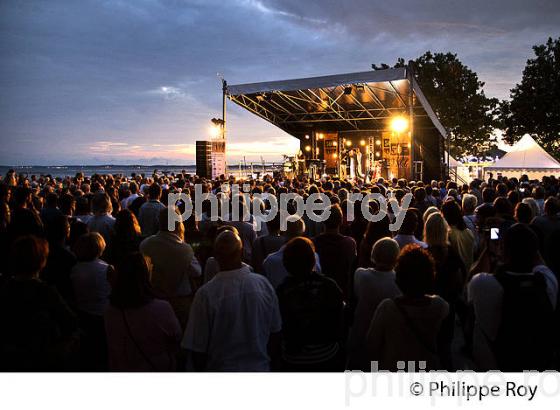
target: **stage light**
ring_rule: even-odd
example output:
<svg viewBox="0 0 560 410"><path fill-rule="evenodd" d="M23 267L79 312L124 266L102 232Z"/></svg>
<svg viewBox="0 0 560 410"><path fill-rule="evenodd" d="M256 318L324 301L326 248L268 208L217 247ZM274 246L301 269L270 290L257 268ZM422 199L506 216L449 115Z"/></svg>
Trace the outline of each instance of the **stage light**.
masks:
<svg viewBox="0 0 560 410"><path fill-rule="evenodd" d="M352 87L350 86L348 86L344 88L344 94L346 95L350 95L352 92Z"/></svg>
<svg viewBox="0 0 560 410"><path fill-rule="evenodd" d="M346 140L346 146L350 147L352 145L352 141L348 140L347 142Z"/></svg>
<svg viewBox="0 0 560 410"><path fill-rule="evenodd" d="M361 146L365 146L366 142L365 140L361 140L360 143Z"/></svg>
<svg viewBox="0 0 560 410"><path fill-rule="evenodd" d="M319 132L318 137L321 141L324 137L325 136L321 133L320 134Z"/></svg>
<svg viewBox="0 0 560 410"><path fill-rule="evenodd" d="M316 155L319 155L320 150L318 149L320 148L316 147L316 152L315 150Z"/></svg>
<svg viewBox="0 0 560 410"><path fill-rule="evenodd" d="M380 140L376 140L375 143L378 147L379 146L381 145L381 141Z"/></svg>
<svg viewBox="0 0 560 410"><path fill-rule="evenodd" d="M380 157L380 153L378 150L375 154L376 157Z"/></svg>
<svg viewBox="0 0 560 410"><path fill-rule="evenodd" d="M337 153L333 153L332 156L333 159L337 159L338 157Z"/></svg>
<svg viewBox="0 0 560 410"><path fill-rule="evenodd" d="M217 138L221 133L221 128L219 125L215 124L213 124L209 129L210 136L213 138Z"/></svg>
<svg viewBox="0 0 560 410"><path fill-rule="evenodd" d="M338 145L337 141L333 141L333 146L335 147L339 146Z"/></svg>
<svg viewBox="0 0 560 410"><path fill-rule="evenodd" d="M407 145L409 149L411 148L411 144L410 141Z"/></svg>
<svg viewBox="0 0 560 410"><path fill-rule="evenodd" d="M305 139L308 140L309 140L310 136L309 135L305 135Z"/></svg>
<svg viewBox="0 0 560 410"><path fill-rule="evenodd" d="M311 147L312 146L309 145L305 146L305 150L306 152L310 152L311 151Z"/></svg>
<svg viewBox="0 0 560 410"><path fill-rule="evenodd" d="M401 116L396 116L398 117L394 117L391 121L391 129L396 132L399 133L405 131L408 127L408 120L405 118Z"/></svg>

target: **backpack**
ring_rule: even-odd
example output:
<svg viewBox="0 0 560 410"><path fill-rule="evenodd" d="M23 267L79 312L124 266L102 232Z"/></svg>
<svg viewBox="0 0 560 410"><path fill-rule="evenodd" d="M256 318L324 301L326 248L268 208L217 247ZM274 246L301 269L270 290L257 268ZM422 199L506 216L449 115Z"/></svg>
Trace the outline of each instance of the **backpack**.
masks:
<svg viewBox="0 0 560 410"><path fill-rule="evenodd" d="M541 371L554 368L553 362L554 354L554 310L547 293L547 285L543 274L537 272L529 275L517 275L507 274L502 268L495 275L503 290L501 322L496 339L493 345L493 349L500 371L518 372L525 370L537 370Z"/></svg>

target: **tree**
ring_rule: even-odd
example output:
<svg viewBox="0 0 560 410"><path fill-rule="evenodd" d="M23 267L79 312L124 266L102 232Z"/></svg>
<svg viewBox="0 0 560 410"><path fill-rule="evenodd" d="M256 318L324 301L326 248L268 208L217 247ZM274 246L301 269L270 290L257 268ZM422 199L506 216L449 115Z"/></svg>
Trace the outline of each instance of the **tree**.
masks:
<svg viewBox="0 0 560 410"><path fill-rule="evenodd" d="M448 131L451 144L451 153L455 156L462 156L466 154L480 155L495 146L496 138L493 132L498 124L498 113L499 101L494 98L487 98L483 90L484 83L479 80L477 74L467 67L458 59L456 54L448 53L433 53L429 51L413 61L415 77L421 89L443 125ZM400 57L394 67L405 66L405 60ZM374 69L390 68L386 63L379 66L373 65Z"/></svg>
<svg viewBox="0 0 560 410"><path fill-rule="evenodd" d="M516 85L511 91L510 95L511 101L502 101L500 114L504 129L504 140L510 144L514 143L525 134L529 134L550 153L560 159L560 38L555 40L549 38L546 44L538 45L533 47L535 58L529 59L523 72L521 83Z"/></svg>

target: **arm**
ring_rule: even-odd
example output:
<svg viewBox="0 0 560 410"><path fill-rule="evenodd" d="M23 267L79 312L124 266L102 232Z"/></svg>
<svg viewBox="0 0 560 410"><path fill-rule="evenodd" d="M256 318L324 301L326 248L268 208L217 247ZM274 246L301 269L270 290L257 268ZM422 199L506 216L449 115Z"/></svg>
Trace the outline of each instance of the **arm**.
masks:
<svg viewBox="0 0 560 410"><path fill-rule="evenodd" d="M267 350L271 361L271 370L276 370L280 368L281 348L281 332L276 332L270 334L267 346Z"/></svg>
<svg viewBox="0 0 560 410"><path fill-rule="evenodd" d="M181 344L182 348L186 350L190 358L195 371L203 371L207 369L208 355L208 346L210 338L210 328L211 318L209 317L206 298L202 287L196 294L192 305L186 330Z"/></svg>
<svg viewBox="0 0 560 410"><path fill-rule="evenodd" d="M379 305L379 306L376 310L373 317L366 337L366 341L369 360L379 362L379 361L383 354L384 346L385 322L385 312L387 303L393 303L386 300Z"/></svg>

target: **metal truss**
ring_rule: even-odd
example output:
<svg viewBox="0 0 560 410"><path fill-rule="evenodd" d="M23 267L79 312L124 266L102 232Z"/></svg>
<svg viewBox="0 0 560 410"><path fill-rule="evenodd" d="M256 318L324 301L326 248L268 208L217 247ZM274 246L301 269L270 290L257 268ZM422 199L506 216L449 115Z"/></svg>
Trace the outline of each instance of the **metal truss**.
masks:
<svg viewBox="0 0 560 410"><path fill-rule="evenodd" d="M386 88L379 87L374 84L357 84L353 86L354 89L359 88L372 100L368 103L360 101L353 92L346 94L344 89L353 85L342 85L327 89L316 89L298 90L287 92L280 91L258 94L227 95L229 99L260 117L281 128L292 128L294 124L311 123L329 123L342 122L356 131L362 129L361 123L367 121L382 122L397 114L409 109L403 97L390 81L390 86ZM380 91L392 94L400 107L388 106L376 95ZM419 105L414 105L415 116L422 117L426 116L423 107ZM349 109L341 104L341 100L344 96L351 99L353 108Z"/></svg>

